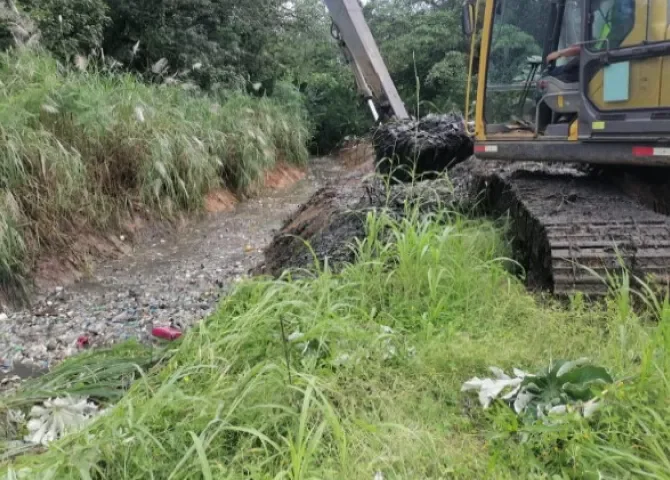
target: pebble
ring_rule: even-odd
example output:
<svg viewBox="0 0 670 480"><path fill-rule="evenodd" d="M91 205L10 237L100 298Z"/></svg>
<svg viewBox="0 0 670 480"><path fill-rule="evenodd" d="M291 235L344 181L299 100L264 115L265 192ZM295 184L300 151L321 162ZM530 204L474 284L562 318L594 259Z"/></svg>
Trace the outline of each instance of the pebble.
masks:
<svg viewBox="0 0 670 480"><path fill-rule="evenodd" d="M144 243L137 243L127 256L97 266L94 277L84 283L57 287L41 293L30 309L0 313L0 370L11 376L16 364L32 365L37 369L54 366L64 359L82 351L77 346L78 338L87 337L91 348L111 345L132 338L152 344L151 329L157 326L172 324L186 330L214 309L222 295L227 294L234 282L245 277L247 272L263 259L257 248L268 243L285 218L327 180L341 174L343 168L330 160L316 160L312 165L313 172L301 186L271 194L261 207L256 201L240 205L240 212L209 215L199 227L188 229L180 234L162 237L148 234ZM161 249L151 249L151 238L160 238Z"/></svg>
<svg viewBox="0 0 670 480"><path fill-rule="evenodd" d="M112 322L115 323L123 323L128 322L135 319L135 315L131 312L127 311L124 311L113 317Z"/></svg>

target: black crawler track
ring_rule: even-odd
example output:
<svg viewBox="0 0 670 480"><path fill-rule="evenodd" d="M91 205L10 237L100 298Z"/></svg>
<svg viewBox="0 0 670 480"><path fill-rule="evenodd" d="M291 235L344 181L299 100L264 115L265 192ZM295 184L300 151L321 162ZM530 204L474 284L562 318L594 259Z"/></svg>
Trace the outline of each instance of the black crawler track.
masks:
<svg viewBox="0 0 670 480"><path fill-rule="evenodd" d="M517 164L481 161L482 168L474 172L474 194L484 194L486 210L509 216L517 261L525 268L528 286L551 291L561 296L578 291L598 296L607 292L608 286L604 279L621 271L624 267L636 277L668 285L670 281L670 218L642 205L621 190L611 176L595 174L579 167L555 166L535 163ZM441 171L472 156L472 143L464 134L457 117L445 116L402 124L393 124L380 130L375 137L377 159L394 159L378 168L382 174L391 174L397 181L410 181L411 176L393 169L399 165L411 166L419 174L432 171ZM636 188L641 191L647 190L645 180L638 180Z"/></svg>
<svg viewBox="0 0 670 480"><path fill-rule="evenodd" d="M511 172L502 169L480 176L480 188L485 191L486 205L492 211L509 214L517 260L525 267L529 286L546 289L560 295L577 292L599 295L607 292L607 284L603 281L609 273L620 273L624 267L638 278L667 284L670 277L670 218L652 211L633 200L605 178L587 175L575 170L563 169L552 172L538 168L536 171L522 170Z"/></svg>

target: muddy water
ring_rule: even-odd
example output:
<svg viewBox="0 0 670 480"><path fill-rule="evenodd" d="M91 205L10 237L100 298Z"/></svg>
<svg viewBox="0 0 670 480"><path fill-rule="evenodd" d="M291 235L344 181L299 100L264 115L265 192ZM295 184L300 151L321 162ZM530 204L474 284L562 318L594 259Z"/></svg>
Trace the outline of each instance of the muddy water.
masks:
<svg viewBox="0 0 670 480"><path fill-rule="evenodd" d="M262 260L262 251L284 219L304 202L324 183L345 173L343 165L331 159L321 158L312 161L306 177L291 187L269 192L238 204L233 211L213 214L170 236L153 235L143 239L127 256L99 265L95 270L94 276L85 281L55 291L43 292L42 299L30 309L13 313L0 324L0 364L4 375L20 375L49 368L62 359L77 352L82 339L92 348L134 338L147 342L151 340L151 327L171 324L186 328L210 313L219 298L227 292L232 284Z"/></svg>

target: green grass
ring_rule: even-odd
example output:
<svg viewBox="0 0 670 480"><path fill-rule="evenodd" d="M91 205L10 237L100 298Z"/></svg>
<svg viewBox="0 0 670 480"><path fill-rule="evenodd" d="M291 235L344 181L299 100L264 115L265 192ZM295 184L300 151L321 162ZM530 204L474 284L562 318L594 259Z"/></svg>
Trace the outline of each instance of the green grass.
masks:
<svg viewBox="0 0 670 480"><path fill-rule="evenodd" d="M371 479L380 471L385 479L442 478L599 478L638 478L648 471L648 478L669 478L668 386L670 327L670 304L631 294L625 278L606 303L590 304L578 297L566 304L532 296L505 270L506 247L498 230L489 222L468 220L456 214L423 220L412 214L398 223L382 215L368 217L369 237L358 245L359 260L338 275L324 270L307 279L275 281L257 279L241 284L213 316L187 334L165 366L142 376L111 412L84 431L61 440L42 455L24 456L4 468L25 472L25 478L94 479ZM538 370L552 359L584 357L609 368L619 382L604 394L605 407L591 422L573 417L558 425L524 425L503 405L482 412L476 400L460 392L461 383L475 375L485 375L489 365ZM287 336L299 330L305 337L286 343L282 341L282 326ZM391 241L380 241L376 232L391 231Z"/></svg>
<svg viewBox="0 0 670 480"><path fill-rule="evenodd" d="M161 348L153 348L130 341L113 347L83 353L65 360L55 370L28 380L23 383L19 392L0 398L0 411L11 409L29 410L32 406L50 398L69 395L89 397L95 401L106 405L117 402L124 394L134 380L143 376L152 368L171 356L171 351Z"/></svg>
<svg viewBox="0 0 670 480"><path fill-rule="evenodd" d="M235 94L216 99L187 91L180 86L146 85L127 75L114 75L107 73L66 71L45 53L24 52L5 54L0 58L0 279L0 284L25 274L36 254L48 248L63 248L71 244L71 235L84 229L102 230L116 227L120 218L132 210L153 216L169 217L181 211L196 211L202 207L205 194L214 187L222 186L243 192L266 170L279 160L299 164L306 162L308 134L300 106Z"/></svg>

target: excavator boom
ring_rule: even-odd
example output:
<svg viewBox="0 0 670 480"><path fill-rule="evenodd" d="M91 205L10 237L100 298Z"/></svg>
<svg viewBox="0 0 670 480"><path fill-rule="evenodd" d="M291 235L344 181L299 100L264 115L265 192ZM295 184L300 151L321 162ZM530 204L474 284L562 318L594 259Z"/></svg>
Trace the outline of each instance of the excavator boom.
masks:
<svg viewBox="0 0 670 480"><path fill-rule="evenodd" d="M364 18L363 12L358 0L324 0L333 21L336 36L354 72L359 92L366 100L376 121L381 117L385 119L391 117L401 120L410 118L391 78L370 30Z"/></svg>

